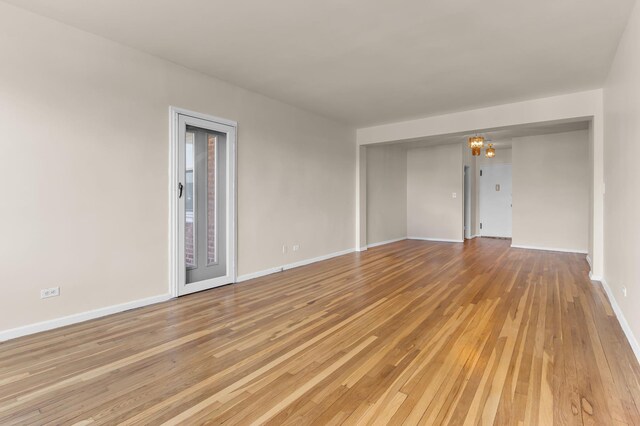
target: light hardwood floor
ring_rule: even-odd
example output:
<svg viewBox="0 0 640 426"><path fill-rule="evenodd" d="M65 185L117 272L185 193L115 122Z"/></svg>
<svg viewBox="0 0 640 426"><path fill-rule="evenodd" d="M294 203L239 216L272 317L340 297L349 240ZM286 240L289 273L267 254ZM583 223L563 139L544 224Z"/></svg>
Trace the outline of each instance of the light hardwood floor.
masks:
<svg viewBox="0 0 640 426"><path fill-rule="evenodd" d="M476 239L463 244L403 241L231 286L0 344L0 424L262 424L489 424L588 424L605 425L640 424L640 368L599 283L590 282L584 255L511 249L508 240Z"/></svg>

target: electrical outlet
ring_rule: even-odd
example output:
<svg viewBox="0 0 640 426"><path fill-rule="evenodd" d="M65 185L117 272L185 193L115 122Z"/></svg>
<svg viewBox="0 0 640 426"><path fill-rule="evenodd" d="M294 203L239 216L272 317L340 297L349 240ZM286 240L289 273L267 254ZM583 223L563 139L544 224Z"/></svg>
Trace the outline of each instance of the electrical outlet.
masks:
<svg viewBox="0 0 640 426"><path fill-rule="evenodd" d="M627 296L627 290L625 286L623 286L622 289L623 296L626 298Z"/></svg>
<svg viewBox="0 0 640 426"><path fill-rule="evenodd" d="M42 289L40 293L40 295L41 299L42 299L59 296L60 294L60 287L51 287L53 288Z"/></svg>
<svg viewBox="0 0 640 426"><path fill-rule="evenodd" d="M300 247L297 243L296 245L293 245L293 251L296 252L294 251L299 251Z"/></svg>

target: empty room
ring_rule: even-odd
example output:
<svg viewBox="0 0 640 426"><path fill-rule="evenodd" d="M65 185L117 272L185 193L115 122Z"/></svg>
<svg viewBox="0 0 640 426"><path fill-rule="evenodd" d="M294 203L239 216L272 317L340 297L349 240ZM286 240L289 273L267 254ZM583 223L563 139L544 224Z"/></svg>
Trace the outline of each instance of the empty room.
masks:
<svg viewBox="0 0 640 426"><path fill-rule="evenodd" d="M636 171L640 142L640 4L633 0L482 1L249 1L0 0L0 176L4 185L0 227L0 425L336 425L640 425L640 176Z"/></svg>

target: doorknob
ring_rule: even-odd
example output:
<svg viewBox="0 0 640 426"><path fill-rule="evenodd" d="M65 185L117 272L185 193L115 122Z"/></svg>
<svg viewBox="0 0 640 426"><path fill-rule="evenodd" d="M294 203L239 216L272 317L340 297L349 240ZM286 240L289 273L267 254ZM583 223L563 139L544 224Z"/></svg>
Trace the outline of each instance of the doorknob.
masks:
<svg viewBox="0 0 640 426"><path fill-rule="evenodd" d="M183 193L183 184L181 183L179 183L178 188L178 198L181 198Z"/></svg>

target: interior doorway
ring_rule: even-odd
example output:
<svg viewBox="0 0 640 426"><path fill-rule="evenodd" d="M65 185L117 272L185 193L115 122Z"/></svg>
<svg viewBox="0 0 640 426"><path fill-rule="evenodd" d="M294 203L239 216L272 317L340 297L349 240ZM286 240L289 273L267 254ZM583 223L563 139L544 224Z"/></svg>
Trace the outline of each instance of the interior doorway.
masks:
<svg viewBox="0 0 640 426"><path fill-rule="evenodd" d="M472 204L471 195L471 174L469 166L464 166L464 238L469 240L472 236L471 231L471 202Z"/></svg>
<svg viewBox="0 0 640 426"><path fill-rule="evenodd" d="M235 282L235 157L236 123L183 110L172 109L172 255L172 295L179 296Z"/></svg>
<svg viewBox="0 0 640 426"><path fill-rule="evenodd" d="M479 173L480 185L479 202L480 218L479 231L481 236L487 237L512 238L512 168L511 164L492 164L482 166Z"/></svg>

